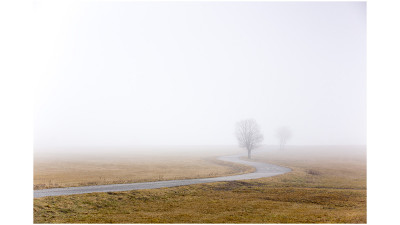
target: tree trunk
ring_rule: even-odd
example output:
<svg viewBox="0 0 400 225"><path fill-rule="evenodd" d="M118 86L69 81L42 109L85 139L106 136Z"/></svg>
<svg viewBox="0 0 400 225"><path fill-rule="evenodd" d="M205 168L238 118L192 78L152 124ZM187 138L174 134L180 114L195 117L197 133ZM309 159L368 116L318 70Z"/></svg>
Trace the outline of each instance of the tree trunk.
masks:
<svg viewBox="0 0 400 225"><path fill-rule="evenodd" d="M248 150L248 159L251 159L251 150Z"/></svg>

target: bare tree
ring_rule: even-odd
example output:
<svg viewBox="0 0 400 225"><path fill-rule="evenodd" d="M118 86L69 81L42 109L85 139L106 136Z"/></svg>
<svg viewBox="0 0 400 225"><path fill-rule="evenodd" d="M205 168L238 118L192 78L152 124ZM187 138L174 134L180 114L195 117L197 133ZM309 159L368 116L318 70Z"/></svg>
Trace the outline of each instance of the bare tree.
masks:
<svg viewBox="0 0 400 225"><path fill-rule="evenodd" d="M243 120L237 123L236 126L236 136L238 140L239 143L239 147L246 148L248 152L248 158L251 159L251 151L256 148L259 147L260 144L263 140L263 136L260 132L259 126L258 125L255 120L251 119L246 119L248 120Z"/></svg>
<svg viewBox="0 0 400 225"><path fill-rule="evenodd" d="M289 128L285 127L282 127L278 129L276 135L278 138L280 142L280 150L283 150L285 145L286 145L287 141L291 138L292 134Z"/></svg>

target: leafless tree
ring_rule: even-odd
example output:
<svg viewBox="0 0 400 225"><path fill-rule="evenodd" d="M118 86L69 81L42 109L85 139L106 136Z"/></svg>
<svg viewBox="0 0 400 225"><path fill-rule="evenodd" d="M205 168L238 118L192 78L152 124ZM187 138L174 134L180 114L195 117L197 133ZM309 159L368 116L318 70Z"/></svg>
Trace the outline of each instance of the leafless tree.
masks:
<svg viewBox="0 0 400 225"><path fill-rule="evenodd" d="M282 127L278 129L276 135L278 138L280 142L280 150L283 150L285 145L286 145L287 141L291 138L292 134L289 128L285 127Z"/></svg>
<svg viewBox="0 0 400 225"><path fill-rule="evenodd" d="M259 146L263 140L263 136L260 132L260 131L259 127L255 120L251 119L246 119L248 120L243 120L237 123L236 126L236 136L238 140L239 143L239 147L246 148L248 152L248 158L251 159L251 151Z"/></svg>

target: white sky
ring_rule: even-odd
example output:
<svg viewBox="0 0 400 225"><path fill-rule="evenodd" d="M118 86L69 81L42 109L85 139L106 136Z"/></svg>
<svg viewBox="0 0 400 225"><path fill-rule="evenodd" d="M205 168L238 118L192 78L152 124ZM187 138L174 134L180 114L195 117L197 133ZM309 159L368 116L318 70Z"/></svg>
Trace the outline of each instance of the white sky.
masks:
<svg viewBox="0 0 400 225"><path fill-rule="evenodd" d="M43 77L37 82L35 113L34 139L36 148L78 147L83 146L184 145L235 145L234 128L237 121L248 118L254 118L262 128L265 144L278 144L274 131L281 126L289 126L294 136L288 144L366 144L366 23L364 2L339 3L317 2L300 3L242 2L167 3L147 2L92 2L84 4L54 5L48 2L38 2L35 6L37 14L35 19L41 42L37 47L38 56L42 58Z"/></svg>

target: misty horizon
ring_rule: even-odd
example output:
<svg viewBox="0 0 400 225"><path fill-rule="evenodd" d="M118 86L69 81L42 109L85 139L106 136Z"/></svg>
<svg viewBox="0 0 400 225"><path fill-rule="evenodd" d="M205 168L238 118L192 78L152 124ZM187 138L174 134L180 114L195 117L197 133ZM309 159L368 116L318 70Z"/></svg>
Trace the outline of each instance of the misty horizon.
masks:
<svg viewBox="0 0 400 225"><path fill-rule="evenodd" d="M140 2L91 2L62 7L50 7L40 3L36 7L37 18L44 43L52 43L42 50L51 65L38 83L35 94L34 150L101 147L170 146L236 146L235 125L238 121L251 118L257 122L264 137L263 146L275 146L280 144L275 132L281 127L288 127L293 135L286 145L366 145L366 2L176 2L172 3Z"/></svg>

